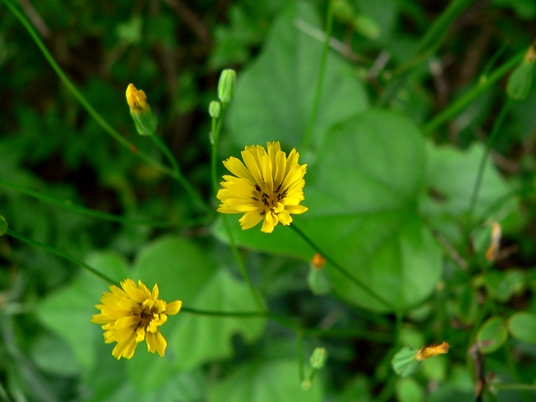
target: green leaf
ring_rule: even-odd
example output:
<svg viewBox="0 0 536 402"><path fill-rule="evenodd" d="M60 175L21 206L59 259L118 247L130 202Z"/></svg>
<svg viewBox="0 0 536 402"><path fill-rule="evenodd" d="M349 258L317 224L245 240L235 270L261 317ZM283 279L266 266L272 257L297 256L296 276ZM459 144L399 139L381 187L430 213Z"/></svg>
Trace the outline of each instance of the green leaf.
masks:
<svg viewBox="0 0 536 402"><path fill-rule="evenodd" d="M101 327L90 322L92 315L98 313L94 306L98 304L103 292L108 290L108 285L101 279L84 270L73 283L44 300L37 311L39 319L48 327L55 332L69 344L77 360L83 368L89 370L97 363L94 344L103 342ZM126 264L123 259L113 253L94 253L87 260L88 264L119 282L127 277Z"/></svg>
<svg viewBox="0 0 536 402"><path fill-rule="evenodd" d="M316 161L305 177L305 204L310 210L295 218L295 224L335 261L397 308L406 308L421 302L434 290L441 274L441 251L419 215L417 205L424 188L424 143L418 131L410 121L394 113L378 110L366 112L335 127L326 138ZM241 243L261 250L297 255L309 261L315 252L289 228L277 227L271 235L260 233L259 227L244 231L239 229L236 216L226 217L231 221L235 237ZM334 291L349 302L369 309L386 310L385 305L375 299L337 272L328 264L329 274ZM220 224L215 230L220 238L227 238Z"/></svg>
<svg viewBox="0 0 536 402"><path fill-rule="evenodd" d="M420 366L421 365L421 361L416 360L415 355L416 357L417 350L412 348L408 346L405 346L396 353L391 360L391 364L395 373L401 377L406 377L415 373Z"/></svg>
<svg viewBox="0 0 536 402"><path fill-rule="evenodd" d="M480 350L486 354L491 353L497 350L506 342L508 334L506 327L502 318L495 316L488 319L478 330L476 340L481 343Z"/></svg>
<svg viewBox="0 0 536 402"><path fill-rule="evenodd" d="M427 215L436 215L449 214L456 217L462 216L468 211L483 154L485 150L483 146L474 145L467 150L462 152L449 146L437 147L430 144L426 147L427 157L426 175L425 179L428 193L434 194L433 198L424 199L422 204L423 210ZM510 188L500 176L488 158L485 168L478 199L474 211L478 218L489 218L493 207L496 207L499 200L511 192Z"/></svg>
<svg viewBox="0 0 536 402"><path fill-rule="evenodd" d="M323 28L319 18L312 5L304 2L292 3L282 17L275 22L267 41L263 52L252 66L239 76L236 94L229 113L229 123L232 138L237 145L261 144L278 139L287 147L297 147L306 131L313 106L323 46L323 40L314 35L323 35ZM319 109L313 135L313 143L319 142L331 126L367 109L367 98L363 86L353 74L349 65L337 55L330 53L328 57Z"/></svg>
<svg viewBox="0 0 536 402"><path fill-rule="evenodd" d="M163 237L145 247L141 252L135 266L136 276L150 287L155 283L159 284L161 298L169 302L178 299L182 300L184 306L199 309L229 312L259 311L245 283L234 278L225 268L218 268L216 264L192 242L176 237ZM145 390L154 388L162 384L178 371L190 369L210 360L232 356L231 337L238 332L248 341L252 341L262 334L266 319L252 319L225 317L202 316L180 311L177 316L172 316L161 329L168 343L168 348L163 359L147 353L142 353L134 358L128 370L132 381L139 388Z"/></svg>
<svg viewBox="0 0 536 402"><path fill-rule="evenodd" d="M397 381L396 386L396 390L397 400L401 402L420 402L425 400L424 392L419 384L415 379L411 378L402 378Z"/></svg>
<svg viewBox="0 0 536 402"><path fill-rule="evenodd" d="M536 344L536 314L528 312L519 312L511 316L507 323L509 330L513 337L523 342L531 344Z"/></svg>
<svg viewBox="0 0 536 402"><path fill-rule="evenodd" d="M308 391L303 390L300 384L297 365L295 361L278 360L274 361L249 363L239 368L234 374L213 386L210 390L209 402L275 402L319 402L323 400L321 382L317 379Z"/></svg>

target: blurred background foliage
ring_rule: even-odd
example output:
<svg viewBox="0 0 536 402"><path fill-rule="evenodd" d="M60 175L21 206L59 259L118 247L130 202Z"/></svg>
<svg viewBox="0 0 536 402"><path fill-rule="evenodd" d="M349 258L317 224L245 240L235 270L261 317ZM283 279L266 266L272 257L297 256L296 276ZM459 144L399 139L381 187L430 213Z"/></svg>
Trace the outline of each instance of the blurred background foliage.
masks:
<svg viewBox="0 0 536 402"><path fill-rule="evenodd" d="M316 401L473 401L478 378L496 386L498 401L532 401L535 391L501 390L500 384L533 384L536 371L536 320L535 171L536 88L509 108L491 151L477 204L469 207L487 138L506 99L504 75L459 112L425 135L430 121L482 82L481 78L529 46L536 35L536 3L532 0L419 1L415 0L334 0L333 34L318 115L309 149L301 150L310 117L322 53L328 5L326 1L227 1L29 1L16 1L63 70L100 114L134 145L158 159L165 159L149 140L136 134L123 96L129 82L144 90L160 120L159 133L179 162L186 177L214 207L210 184L209 102L214 99L220 69L236 68L239 82L222 137L219 160L238 154L244 146L278 140L287 151L296 146L309 166L305 191L309 212L295 220L326 251L393 304L405 317L398 325L394 314L328 268L333 294L313 296L306 280L313 251L285 227L268 236L255 229L241 232L234 216L230 221L251 275L272 310L289 317L296 324L329 332L330 336L312 332L303 340L287 327L262 319L225 319L178 314L162 329L170 343L164 359L148 354L141 345L132 361L115 361L99 327L88 322L106 284L66 261L5 236L0 237L0 399L19 401ZM164 300L182 299L186 306L209 310L252 311L257 308L240 277L220 221L206 220L179 185L110 138L62 84L20 22L3 2L0 6L0 213L17 232L81 258L115 279L140 278L149 286L158 281ZM451 343L450 354L425 361L414 377L398 378L389 362L400 345L416 347L444 341ZM12 183L64 201L132 219L146 218L170 223L159 227L117 223L96 219L35 199L7 184ZM330 358L308 392L300 386L297 358L308 357L316 345L327 347ZM500 252L493 264L484 258L490 243L491 221L500 222L503 233ZM460 6L460 13L423 48L428 32L446 15L449 5ZM475 374L485 359L485 378ZM478 353L471 349L477 340L485 343Z"/></svg>

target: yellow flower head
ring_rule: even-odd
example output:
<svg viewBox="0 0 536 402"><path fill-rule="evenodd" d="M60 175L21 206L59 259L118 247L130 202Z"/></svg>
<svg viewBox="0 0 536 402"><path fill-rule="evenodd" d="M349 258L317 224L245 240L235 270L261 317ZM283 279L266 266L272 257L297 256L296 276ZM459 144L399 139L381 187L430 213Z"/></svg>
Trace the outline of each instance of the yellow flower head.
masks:
<svg viewBox="0 0 536 402"><path fill-rule="evenodd" d="M271 233L277 224L289 225L292 221L291 214L302 214L309 209L299 204L304 199L303 188L305 184L304 177L307 165L298 165L299 153L293 148L287 159L286 153L281 151L280 142L267 142L268 153L263 146L247 146L241 153L244 163L235 157L231 157L223 162L225 167L235 176L223 175L224 181L220 184L224 187L218 191L217 197L221 202L218 211L226 214L244 213L239 221L243 230L251 228L264 219L261 231L267 233Z"/></svg>
<svg viewBox="0 0 536 402"><path fill-rule="evenodd" d="M444 342L439 345L432 345L426 346L422 348L416 353L415 358L417 360L424 360L436 356L440 354L447 354L450 346L447 342Z"/></svg>
<svg viewBox="0 0 536 402"><path fill-rule="evenodd" d="M147 96L143 90L138 90L133 84L129 84L126 91L126 96L127 102L130 108L131 113L139 114L148 112L149 106L147 102Z"/></svg>
<svg viewBox="0 0 536 402"><path fill-rule="evenodd" d="M157 352L162 357L168 344L159 330L159 326L166 322L168 315L178 314L183 302L179 300L169 303L158 299L159 294L158 285L154 285L152 292L139 280L137 284L129 278L121 282L122 289L114 285L110 286L111 292L103 292L103 296L100 300L102 304L94 306L102 312L92 316L91 322L101 324L104 331L105 343L118 342L111 354L118 359L122 357L129 359L133 356L138 343L146 340L149 352L153 353Z"/></svg>

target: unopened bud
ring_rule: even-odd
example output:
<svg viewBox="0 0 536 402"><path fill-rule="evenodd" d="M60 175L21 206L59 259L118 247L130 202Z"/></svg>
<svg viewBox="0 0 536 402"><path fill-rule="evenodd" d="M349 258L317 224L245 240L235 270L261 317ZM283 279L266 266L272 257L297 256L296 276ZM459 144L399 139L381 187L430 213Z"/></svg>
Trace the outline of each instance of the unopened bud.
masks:
<svg viewBox="0 0 536 402"><path fill-rule="evenodd" d="M333 7L333 13L336 18L340 21L344 23L350 23L354 17L354 11L352 5L346 0L334 0Z"/></svg>
<svg viewBox="0 0 536 402"><path fill-rule="evenodd" d="M322 269L325 265L326 263L326 259L319 253L315 253L315 255L314 255L310 265L311 267L311 269L318 270Z"/></svg>
<svg viewBox="0 0 536 402"><path fill-rule="evenodd" d="M212 101L209 105L209 113L210 117L215 118L219 118L221 111L221 106L220 102L216 101Z"/></svg>
<svg viewBox="0 0 536 402"><path fill-rule="evenodd" d="M221 72L218 84L218 97L221 102L225 105L229 103L233 98L236 85L236 72L231 69L226 69Z"/></svg>
<svg viewBox="0 0 536 402"><path fill-rule="evenodd" d="M491 243L486 253L485 258L489 261L494 262L497 257L499 250L502 230L500 224L494 221L492 225L491 236Z"/></svg>
<svg viewBox="0 0 536 402"><path fill-rule="evenodd" d="M310 358L310 364L312 368L318 370L324 367L328 356L327 352L325 348L324 348L319 347L315 348Z"/></svg>
<svg viewBox="0 0 536 402"><path fill-rule="evenodd" d="M354 29L362 35L367 38L373 40L377 39L380 35L380 27L376 21L367 15L361 14L354 19Z"/></svg>
<svg viewBox="0 0 536 402"><path fill-rule="evenodd" d="M132 83L127 87L126 96L127 102L129 106L131 116L135 124L137 131L140 135L150 135L155 134L158 123L158 119L151 110L151 109L147 101L146 93L142 90L138 90Z"/></svg>

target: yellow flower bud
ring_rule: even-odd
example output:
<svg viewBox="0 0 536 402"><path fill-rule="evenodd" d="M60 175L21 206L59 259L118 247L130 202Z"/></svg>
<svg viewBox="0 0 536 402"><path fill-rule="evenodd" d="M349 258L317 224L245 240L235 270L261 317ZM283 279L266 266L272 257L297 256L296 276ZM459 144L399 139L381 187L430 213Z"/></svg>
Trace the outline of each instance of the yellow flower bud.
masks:
<svg viewBox="0 0 536 402"><path fill-rule="evenodd" d="M143 90L138 90L132 83L128 85L126 93L127 102L130 108L131 113L141 114L142 113L146 113L150 108L147 102L147 96Z"/></svg>
<svg viewBox="0 0 536 402"><path fill-rule="evenodd" d="M143 90L138 90L133 84L129 84L127 88L126 95L127 102L130 108L130 113L139 135L150 135L155 134L158 123L158 119L151 109L147 101L147 96Z"/></svg>

